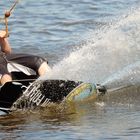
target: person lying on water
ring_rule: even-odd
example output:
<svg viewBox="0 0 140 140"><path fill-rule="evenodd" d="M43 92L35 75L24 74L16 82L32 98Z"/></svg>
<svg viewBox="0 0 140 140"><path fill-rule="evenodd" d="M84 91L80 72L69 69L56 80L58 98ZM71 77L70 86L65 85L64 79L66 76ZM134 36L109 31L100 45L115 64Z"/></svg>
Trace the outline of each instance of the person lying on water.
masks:
<svg viewBox="0 0 140 140"><path fill-rule="evenodd" d="M0 82L2 85L6 83L7 82L12 81L12 77L10 72L9 74L7 67L8 61L11 62L13 62L27 67L32 69L40 76L42 76L46 74L48 70L49 72L50 70L50 68L47 63L45 59L41 57L35 55L23 54L18 54L12 53L12 51L9 43L7 38L5 38L6 34L6 32L1 30L0 31L0 44L1 48L0 55Z"/></svg>

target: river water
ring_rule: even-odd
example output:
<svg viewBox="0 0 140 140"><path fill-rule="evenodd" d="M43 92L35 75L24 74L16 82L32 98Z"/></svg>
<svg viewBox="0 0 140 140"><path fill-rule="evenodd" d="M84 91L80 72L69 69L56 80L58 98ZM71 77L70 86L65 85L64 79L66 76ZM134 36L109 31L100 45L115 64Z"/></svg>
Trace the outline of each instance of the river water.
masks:
<svg viewBox="0 0 140 140"><path fill-rule="evenodd" d="M9 140L13 139L20 140L30 139L43 140L50 139L54 140L63 139L87 140L94 139L132 139L137 140L140 136L140 94L140 31L140 0L74 0L60 0L41 0L37 1L33 0L20 0L9 19L9 31L10 35L9 40L14 51L41 55L47 59L52 69L52 71L42 78L80 80L87 82L100 83L105 85L108 89L107 95L96 101L91 101L87 103L83 103L66 107L63 109L55 107L36 111L22 112L12 114L0 117L0 139L5 140ZM0 16L2 17L5 11L9 9L14 1L12 0L0 0ZM5 28L1 22L1 28Z"/></svg>

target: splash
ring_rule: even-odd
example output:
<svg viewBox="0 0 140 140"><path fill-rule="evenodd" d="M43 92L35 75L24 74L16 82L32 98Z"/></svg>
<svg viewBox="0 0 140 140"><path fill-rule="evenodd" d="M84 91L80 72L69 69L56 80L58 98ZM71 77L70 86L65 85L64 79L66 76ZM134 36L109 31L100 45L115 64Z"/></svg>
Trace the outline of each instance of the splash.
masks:
<svg viewBox="0 0 140 140"><path fill-rule="evenodd" d="M137 76L134 77L137 78L140 74L140 66L138 61L140 60L140 33L139 35L140 27L140 9L138 9L128 14L130 15L123 15L117 22L113 23L112 22L98 30L88 33L86 44L79 46L76 47L80 49L78 49L71 52L69 56L67 56L60 62L58 64L54 65L52 70L48 76L47 74L47 78L58 79L62 79L81 80L87 82L92 82L101 83L107 79L112 75L113 75L124 68L123 73L128 73L127 78L130 79L133 72L137 71ZM131 75L129 72L129 67L131 72ZM128 68L126 71L125 67L127 67ZM89 39L88 36L89 36L91 37ZM130 67L128 66L131 65Z"/></svg>
<svg viewBox="0 0 140 140"><path fill-rule="evenodd" d="M126 87L134 85L140 85L140 61L139 61L135 63L127 66L125 67L121 70L116 73L115 73L106 79L107 80L103 83L102 84L107 86L109 88L107 89L116 88L122 87L123 84L123 87Z"/></svg>

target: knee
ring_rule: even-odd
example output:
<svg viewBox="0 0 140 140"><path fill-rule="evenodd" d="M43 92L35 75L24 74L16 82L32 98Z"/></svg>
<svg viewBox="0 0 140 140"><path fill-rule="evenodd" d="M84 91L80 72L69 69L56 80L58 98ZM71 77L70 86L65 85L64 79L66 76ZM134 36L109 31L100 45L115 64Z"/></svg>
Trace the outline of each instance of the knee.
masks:
<svg viewBox="0 0 140 140"><path fill-rule="evenodd" d="M1 81L2 86L3 85L7 82L13 81L12 80L12 78L10 74L4 74L1 78L0 83Z"/></svg>
<svg viewBox="0 0 140 140"><path fill-rule="evenodd" d="M49 72L51 71L51 69L47 63L48 62L43 62L40 66L38 70L38 72L40 76L44 75Z"/></svg>

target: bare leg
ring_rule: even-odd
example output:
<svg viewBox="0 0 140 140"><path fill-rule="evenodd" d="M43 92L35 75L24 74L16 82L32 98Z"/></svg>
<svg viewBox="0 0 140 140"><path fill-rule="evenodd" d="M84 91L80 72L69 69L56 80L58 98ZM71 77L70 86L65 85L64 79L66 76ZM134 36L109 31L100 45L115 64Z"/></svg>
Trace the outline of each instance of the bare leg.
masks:
<svg viewBox="0 0 140 140"><path fill-rule="evenodd" d="M40 76L44 76L45 74L51 70L51 69L46 62L43 62L40 67L39 66L38 72Z"/></svg>
<svg viewBox="0 0 140 140"><path fill-rule="evenodd" d="M12 81L12 77L10 75L6 74L2 76L1 81L0 81L3 86L6 82L8 82Z"/></svg>

